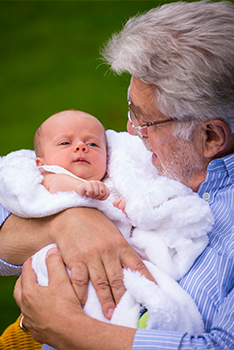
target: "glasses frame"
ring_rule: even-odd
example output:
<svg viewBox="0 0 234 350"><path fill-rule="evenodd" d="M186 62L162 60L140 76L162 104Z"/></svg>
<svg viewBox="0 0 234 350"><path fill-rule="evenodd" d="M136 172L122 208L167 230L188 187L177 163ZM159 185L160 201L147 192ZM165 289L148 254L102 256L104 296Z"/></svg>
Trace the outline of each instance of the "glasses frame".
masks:
<svg viewBox="0 0 234 350"><path fill-rule="evenodd" d="M149 122L144 125L140 126L135 126L132 119L138 120L135 114L131 108L132 102L131 103L130 92L130 87L129 85L127 93L128 111L128 119L130 123L131 126L139 138L143 139L143 135L141 134L141 130L145 129L149 127L158 125L174 121L178 121L176 119L170 118L160 121ZM133 115L133 119L132 117Z"/></svg>

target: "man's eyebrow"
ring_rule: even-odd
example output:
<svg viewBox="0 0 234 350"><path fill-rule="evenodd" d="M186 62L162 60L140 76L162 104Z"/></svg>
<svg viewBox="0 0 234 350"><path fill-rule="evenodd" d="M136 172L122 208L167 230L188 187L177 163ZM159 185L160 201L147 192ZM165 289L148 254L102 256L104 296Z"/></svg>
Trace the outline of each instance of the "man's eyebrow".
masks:
<svg viewBox="0 0 234 350"><path fill-rule="evenodd" d="M143 113L140 107L135 105L132 100L129 92L128 96L130 104L130 107L132 110L136 115L144 117L150 119L153 117L147 114Z"/></svg>
<svg viewBox="0 0 234 350"><path fill-rule="evenodd" d="M130 106L133 111L136 115L141 116L147 118L151 118L153 117L149 115L144 113L139 106L134 105L134 104L130 98Z"/></svg>
<svg viewBox="0 0 234 350"><path fill-rule="evenodd" d="M130 97L130 108L135 112L138 114L142 114L141 115L143 114L140 108L141 107L136 106L132 101Z"/></svg>

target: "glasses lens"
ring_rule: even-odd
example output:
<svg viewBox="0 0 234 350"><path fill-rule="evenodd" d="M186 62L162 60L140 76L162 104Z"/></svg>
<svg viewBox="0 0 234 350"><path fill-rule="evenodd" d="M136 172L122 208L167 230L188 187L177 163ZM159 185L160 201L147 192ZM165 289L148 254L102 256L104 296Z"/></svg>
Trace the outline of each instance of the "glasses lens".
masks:
<svg viewBox="0 0 234 350"><path fill-rule="evenodd" d="M129 119L134 126L134 127L138 127L139 126L139 122L134 113L132 110L129 110Z"/></svg>
<svg viewBox="0 0 234 350"><path fill-rule="evenodd" d="M128 113L128 118L131 125L131 126L137 135L137 137L138 135L141 139L142 137L140 130L139 130L136 128L140 125L139 124L137 120L133 111L129 110Z"/></svg>

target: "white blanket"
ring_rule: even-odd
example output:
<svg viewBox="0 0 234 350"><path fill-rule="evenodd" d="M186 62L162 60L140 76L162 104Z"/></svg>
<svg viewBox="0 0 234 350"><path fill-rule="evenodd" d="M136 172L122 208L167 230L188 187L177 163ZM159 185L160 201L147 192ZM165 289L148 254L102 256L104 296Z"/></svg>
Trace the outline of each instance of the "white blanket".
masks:
<svg viewBox="0 0 234 350"><path fill-rule="evenodd" d="M108 174L117 189L127 201L126 210L128 218L107 200L103 202L89 198L81 198L75 192L50 194L41 183L43 177L35 164L35 155L33 151L25 150L12 153L0 159L0 200L3 206L18 216L27 217L40 217L53 214L70 207L79 206L86 206L95 207L102 211L114 221L121 230L124 236L146 261L147 266L157 281L157 286L136 272L124 270L124 282L127 290L116 309L111 322L136 328L141 304L148 309L150 315L147 327L151 328L168 329L193 333L201 332L203 328L202 319L193 300L175 281L181 278L189 269L208 243L206 233L212 228L213 218L208 204L190 189L175 181L159 176L151 163L151 153L147 151L139 139L126 133L117 133L109 129L107 133L108 143ZM88 301L85 307L85 312L90 315L99 319L105 320L92 286L90 286ZM41 266L41 256L35 264ZM136 228L131 230L132 225Z"/></svg>

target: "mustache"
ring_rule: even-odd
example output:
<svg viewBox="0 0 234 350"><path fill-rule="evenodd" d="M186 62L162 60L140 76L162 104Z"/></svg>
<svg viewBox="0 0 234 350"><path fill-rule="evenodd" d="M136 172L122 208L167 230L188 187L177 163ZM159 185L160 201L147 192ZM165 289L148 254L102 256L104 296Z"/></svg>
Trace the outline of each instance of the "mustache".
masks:
<svg viewBox="0 0 234 350"><path fill-rule="evenodd" d="M144 137L143 136L142 141L147 150L153 153L152 147L151 147L148 137Z"/></svg>

